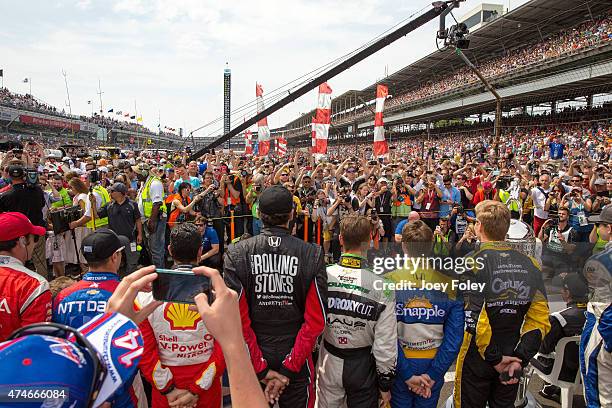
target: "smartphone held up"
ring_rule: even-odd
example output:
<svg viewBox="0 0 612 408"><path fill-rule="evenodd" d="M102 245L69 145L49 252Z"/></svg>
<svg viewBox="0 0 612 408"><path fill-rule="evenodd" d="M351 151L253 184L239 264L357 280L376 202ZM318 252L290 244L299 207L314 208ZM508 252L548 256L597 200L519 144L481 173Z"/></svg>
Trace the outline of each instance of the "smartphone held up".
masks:
<svg viewBox="0 0 612 408"><path fill-rule="evenodd" d="M155 300L178 303L191 304L195 304L194 297L200 293L206 293L209 303L212 303L213 299L211 291L211 282L209 277L201 275L197 275L193 273L192 269L182 269L155 269L158 276L153 282L153 296Z"/></svg>

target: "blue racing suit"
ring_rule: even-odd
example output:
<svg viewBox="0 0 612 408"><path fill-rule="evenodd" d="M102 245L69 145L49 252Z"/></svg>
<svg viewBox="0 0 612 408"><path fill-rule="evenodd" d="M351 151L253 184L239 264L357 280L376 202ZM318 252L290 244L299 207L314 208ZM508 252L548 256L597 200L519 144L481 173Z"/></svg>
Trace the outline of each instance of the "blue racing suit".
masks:
<svg viewBox="0 0 612 408"><path fill-rule="evenodd" d="M392 389L391 406L397 408L436 407L443 384L445 374L457 356L462 342L464 325L464 317L463 302L457 298L456 290L452 285L453 279L435 270L422 268L415 271L405 269L397 270L386 275L390 281L403 285L403 287L396 287L396 313L398 324L398 352L396 380ZM426 374L435 382L431 392L431 398L425 399L410 391L406 383L412 376ZM438 286L423 289L424 283Z"/></svg>
<svg viewBox="0 0 612 408"><path fill-rule="evenodd" d="M119 283L119 277L116 273L90 272L83 276L82 280L62 290L55 298L53 302L53 314L52 321L76 328L80 327L105 311L107 302ZM134 381L126 384L116 391L111 400L113 408L130 408L148 405L140 376L136 375Z"/></svg>
<svg viewBox="0 0 612 408"><path fill-rule="evenodd" d="M587 306L587 316L580 343L580 362L585 398L588 408L612 407L612 256L612 246L608 244L605 250L588 259L584 268L584 275L587 279L591 293L590 301Z"/></svg>

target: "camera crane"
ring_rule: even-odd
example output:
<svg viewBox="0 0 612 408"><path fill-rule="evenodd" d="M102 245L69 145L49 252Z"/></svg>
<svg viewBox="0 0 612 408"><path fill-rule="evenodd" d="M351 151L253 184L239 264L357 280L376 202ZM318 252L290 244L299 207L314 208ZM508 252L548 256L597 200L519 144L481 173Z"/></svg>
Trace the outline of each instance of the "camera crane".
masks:
<svg viewBox="0 0 612 408"><path fill-rule="evenodd" d="M466 0L444 0L442 1L434 1L430 10L403 25L369 45L349 58L337 64L310 81L291 92L281 99L259 113L232 129L227 133L205 147L195 152L190 156L189 160L194 160L203 155L206 151L214 148L222 144L259 121L277 111L318 86L353 66L373 54L422 26L437 17L440 17L440 31L438 31L438 39L441 33L446 33L445 24L445 18L453 9L459 7L460 3Z"/></svg>
<svg viewBox="0 0 612 408"><path fill-rule="evenodd" d="M443 39L445 47L454 47L456 53L464 62L467 66L478 78L484 85L487 90L492 93L496 100L495 131L495 140L498 144L501 133L502 101L501 96L480 71L467 57L462 50L469 48L470 40L466 38L469 32L466 23L458 23L450 27L450 30L444 30L441 28L437 36L438 39Z"/></svg>

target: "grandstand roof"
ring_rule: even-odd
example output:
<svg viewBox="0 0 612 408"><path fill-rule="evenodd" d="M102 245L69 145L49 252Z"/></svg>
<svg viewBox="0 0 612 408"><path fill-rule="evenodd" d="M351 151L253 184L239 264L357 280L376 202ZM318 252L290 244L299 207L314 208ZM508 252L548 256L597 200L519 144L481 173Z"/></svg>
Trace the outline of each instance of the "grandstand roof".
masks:
<svg viewBox="0 0 612 408"><path fill-rule="evenodd" d="M574 26L608 11L611 7L610 0L533 0L484 25L480 28L470 33L470 48L464 52L471 60L477 63L504 53L514 48L543 39L566 27ZM389 94L395 95L429 81L450 73L465 66L452 49L434 52L403 68L384 79L367 87L360 91L348 91L332 100L332 107L339 102L341 106L355 100L355 94L367 100L374 98L377 83L385 83L389 88ZM299 117L288 123L285 128L299 127L306 119L311 117L314 111ZM358 100L356 106L363 102Z"/></svg>
<svg viewBox="0 0 612 408"><path fill-rule="evenodd" d="M591 15L596 16L610 9L611 5L609 0L533 0L527 3L487 24L470 34L470 48L463 52L474 62L492 58L505 52L532 42L539 41L567 27L571 27L591 19ZM389 87L390 94L398 94L405 90L464 67L463 63L456 55L453 49L448 49L441 51L437 51L400 70L381 81ZM376 83L366 88L361 92L375 95Z"/></svg>

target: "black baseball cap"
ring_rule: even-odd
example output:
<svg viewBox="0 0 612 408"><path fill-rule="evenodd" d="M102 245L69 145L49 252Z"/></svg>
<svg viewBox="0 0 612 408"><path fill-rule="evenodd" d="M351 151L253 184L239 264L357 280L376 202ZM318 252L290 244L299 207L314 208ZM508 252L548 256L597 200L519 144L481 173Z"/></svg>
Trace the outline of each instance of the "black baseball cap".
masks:
<svg viewBox="0 0 612 408"><path fill-rule="evenodd" d="M602 210L600 214L599 215L589 216L588 221L596 223L608 224L612 224L612 205L606 205Z"/></svg>
<svg viewBox="0 0 612 408"><path fill-rule="evenodd" d="M125 184L120 182L117 182L112 185L112 186L108 188L108 192L117 192L125 194L127 194L128 190L126 185Z"/></svg>
<svg viewBox="0 0 612 408"><path fill-rule="evenodd" d="M265 214L271 215L278 214L286 214L291 212L293 208L293 195L288 189L280 185L274 185L265 189L260 196L259 201L259 211Z"/></svg>
<svg viewBox="0 0 612 408"><path fill-rule="evenodd" d="M125 246L129 245L129 240L125 237L119 236L112 230L106 228L102 228L93 232L84 238L81 245L81 249L84 257L88 262L102 262L109 258L116 252L123 250Z"/></svg>
<svg viewBox="0 0 612 408"><path fill-rule="evenodd" d="M586 281L583 277L576 273L569 273L563 280L563 288L569 291L572 299L577 300L583 300L587 299L589 290L588 285Z"/></svg>

